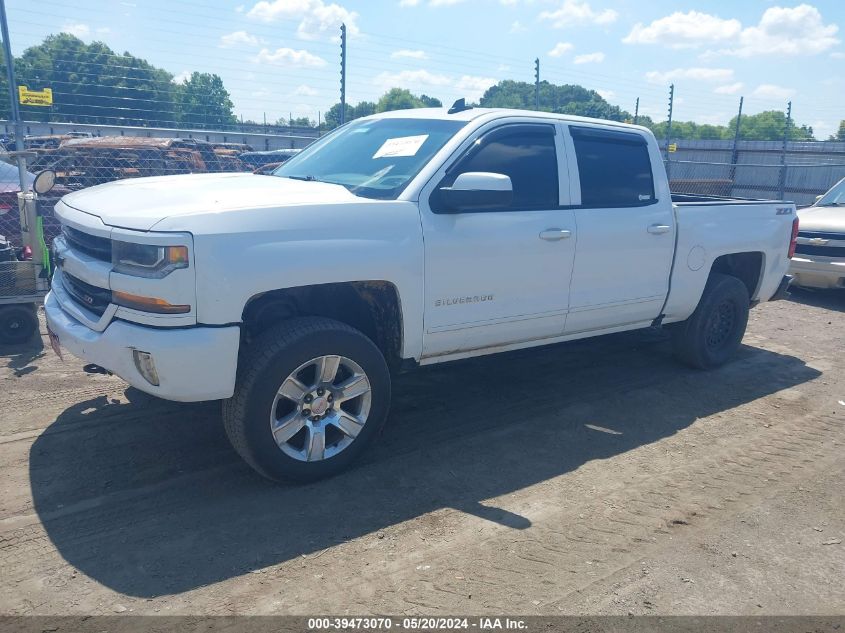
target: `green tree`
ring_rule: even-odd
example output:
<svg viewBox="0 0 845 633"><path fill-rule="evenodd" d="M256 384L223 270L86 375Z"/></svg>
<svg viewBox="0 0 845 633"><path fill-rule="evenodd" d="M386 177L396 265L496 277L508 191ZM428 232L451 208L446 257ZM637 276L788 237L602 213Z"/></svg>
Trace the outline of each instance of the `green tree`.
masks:
<svg viewBox="0 0 845 633"><path fill-rule="evenodd" d="M542 80L539 87L540 110L550 112L569 114L621 121L630 119L631 115L617 106L613 106L596 92L577 85L557 85ZM534 109L535 101L535 84L510 80L504 80L487 89L480 100L479 105L483 107Z"/></svg>
<svg viewBox="0 0 845 633"><path fill-rule="evenodd" d="M182 125L203 128L223 127L237 123L233 111L234 107L229 94L225 88L221 78L215 74L193 72L190 77L178 85L178 92L179 120Z"/></svg>
<svg viewBox="0 0 845 633"><path fill-rule="evenodd" d="M412 94L408 89L396 88L392 88L380 98L376 105L376 112L382 112L425 107L425 103L418 97Z"/></svg>
<svg viewBox="0 0 845 633"><path fill-rule="evenodd" d="M841 120L838 130L835 135L831 135L830 140L834 140L845 141L845 120Z"/></svg>
<svg viewBox="0 0 845 633"><path fill-rule="evenodd" d="M443 107L442 100L423 94L419 98L425 107L432 107L436 108Z"/></svg>
<svg viewBox="0 0 845 633"><path fill-rule="evenodd" d="M48 87L53 90L53 107L21 106L21 114L25 120L48 120L111 124L156 125L172 124L176 119L175 86L172 81L172 75L127 52L118 54L101 42L85 43L73 35L62 33L46 37L41 44L28 48L15 63L18 84L37 90Z"/></svg>
<svg viewBox="0 0 845 633"><path fill-rule="evenodd" d="M740 140L782 140L786 123L786 114L782 111L764 111L753 115L743 115L740 125ZM814 140L813 129L805 124L797 125L793 123L790 127L788 136L790 140ZM729 136L731 139L736 123L736 117L733 117L727 127L730 131Z"/></svg>

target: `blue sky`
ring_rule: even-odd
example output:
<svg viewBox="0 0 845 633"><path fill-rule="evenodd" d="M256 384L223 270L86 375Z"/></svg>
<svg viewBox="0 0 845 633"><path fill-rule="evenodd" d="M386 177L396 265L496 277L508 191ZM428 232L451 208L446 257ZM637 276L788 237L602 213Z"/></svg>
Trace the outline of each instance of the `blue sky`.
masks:
<svg viewBox="0 0 845 633"><path fill-rule="evenodd" d="M486 87L501 79L533 80L533 59L540 57L542 77L555 83L577 83L601 92L609 101L632 111L635 99L640 96L640 111L658 120L664 119L669 82L675 82L676 119L725 124L735 113L740 95L745 97L745 113L784 108L791 98L796 121L813 125L819 138L826 138L845 117L845 1L689 0L381 0L368 2L347 0L76 0L7 0L12 44L16 55L51 32L69 31L88 41L101 40L121 52L126 50L180 76L193 71L218 72L231 93L238 115L260 121L293 115L315 118L339 99L338 25L344 21L350 31L347 101L374 100L389 87L397 85L438 97L446 103L463 96L476 100Z"/></svg>

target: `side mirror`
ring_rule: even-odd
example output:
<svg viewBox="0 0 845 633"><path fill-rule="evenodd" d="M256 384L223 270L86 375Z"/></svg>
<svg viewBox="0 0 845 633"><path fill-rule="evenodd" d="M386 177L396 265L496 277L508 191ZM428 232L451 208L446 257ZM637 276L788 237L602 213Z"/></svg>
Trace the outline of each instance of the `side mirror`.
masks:
<svg viewBox="0 0 845 633"><path fill-rule="evenodd" d="M35 192L40 195L46 194L55 187L56 176L56 172L48 169L40 172L36 175L33 181L32 187Z"/></svg>
<svg viewBox="0 0 845 633"><path fill-rule="evenodd" d="M467 172L459 175L455 180L451 187L443 187L439 189L444 204L449 211L456 212L489 209L505 208L511 205L513 197L512 181L508 175L486 172Z"/></svg>

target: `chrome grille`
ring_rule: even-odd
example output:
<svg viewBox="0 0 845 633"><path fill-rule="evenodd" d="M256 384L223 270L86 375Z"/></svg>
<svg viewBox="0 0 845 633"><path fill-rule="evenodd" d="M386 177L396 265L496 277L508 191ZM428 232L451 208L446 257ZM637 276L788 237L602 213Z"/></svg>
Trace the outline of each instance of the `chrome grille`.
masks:
<svg viewBox="0 0 845 633"><path fill-rule="evenodd" d="M111 262L112 254L112 247L110 239L89 234L65 225L62 225L62 233L69 247L90 256L103 261Z"/></svg>
<svg viewBox="0 0 845 633"><path fill-rule="evenodd" d="M83 307L99 316L103 314L113 298L110 290L97 287L87 283L63 271L62 274L62 284L67 293L78 303Z"/></svg>
<svg viewBox="0 0 845 633"><path fill-rule="evenodd" d="M798 235L798 239L807 239L817 241L817 243L803 243L800 240L796 246L796 254L812 255L828 257L834 257L845 258L845 234L841 233L806 231L800 231Z"/></svg>

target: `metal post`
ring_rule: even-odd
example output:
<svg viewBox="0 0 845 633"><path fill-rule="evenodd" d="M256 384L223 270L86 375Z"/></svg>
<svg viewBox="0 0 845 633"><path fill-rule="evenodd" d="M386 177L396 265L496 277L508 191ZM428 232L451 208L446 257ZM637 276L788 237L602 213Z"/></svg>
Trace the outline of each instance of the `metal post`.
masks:
<svg viewBox="0 0 845 633"><path fill-rule="evenodd" d="M740 135L741 121L744 97L740 97L739 106L732 149L730 174L731 186L733 189L735 182L736 170L736 166L738 162L738 143Z"/></svg>
<svg viewBox="0 0 845 633"><path fill-rule="evenodd" d="M667 179L671 180L671 165L669 147L671 136L671 132L673 112L674 84L670 84L668 111L668 120L666 134L666 153L665 151L666 159L666 163Z"/></svg>
<svg viewBox="0 0 845 633"><path fill-rule="evenodd" d="M17 152L24 152L24 129L20 114L17 93L17 87L14 68L14 60L11 49L5 4L5 0L0 0L0 29L2 33L3 45L6 63L6 70L11 110L11 117L14 127ZM27 192L29 185L26 175L26 166L24 157L20 154L16 159L19 175L20 188L21 192Z"/></svg>
<svg viewBox="0 0 845 633"><path fill-rule="evenodd" d="M539 91L540 83L540 62L539 58L535 58L535 101L534 105L536 111L540 109Z"/></svg>
<svg viewBox="0 0 845 633"><path fill-rule="evenodd" d="M786 119L785 122L781 156L781 165L779 181L779 199L784 201L785 195L787 166L786 161L787 146L791 125L791 112L792 104L790 100L787 105Z"/></svg>
<svg viewBox="0 0 845 633"><path fill-rule="evenodd" d="M638 124L638 118L639 102L640 100L638 96L636 99L635 107L635 111L634 115L633 124L636 125Z"/></svg>
<svg viewBox="0 0 845 633"><path fill-rule="evenodd" d="M341 26L341 73L340 96L340 123L342 126L345 122L345 117L346 113L345 109L346 105L346 63L347 55L346 32L346 27L344 22Z"/></svg>

